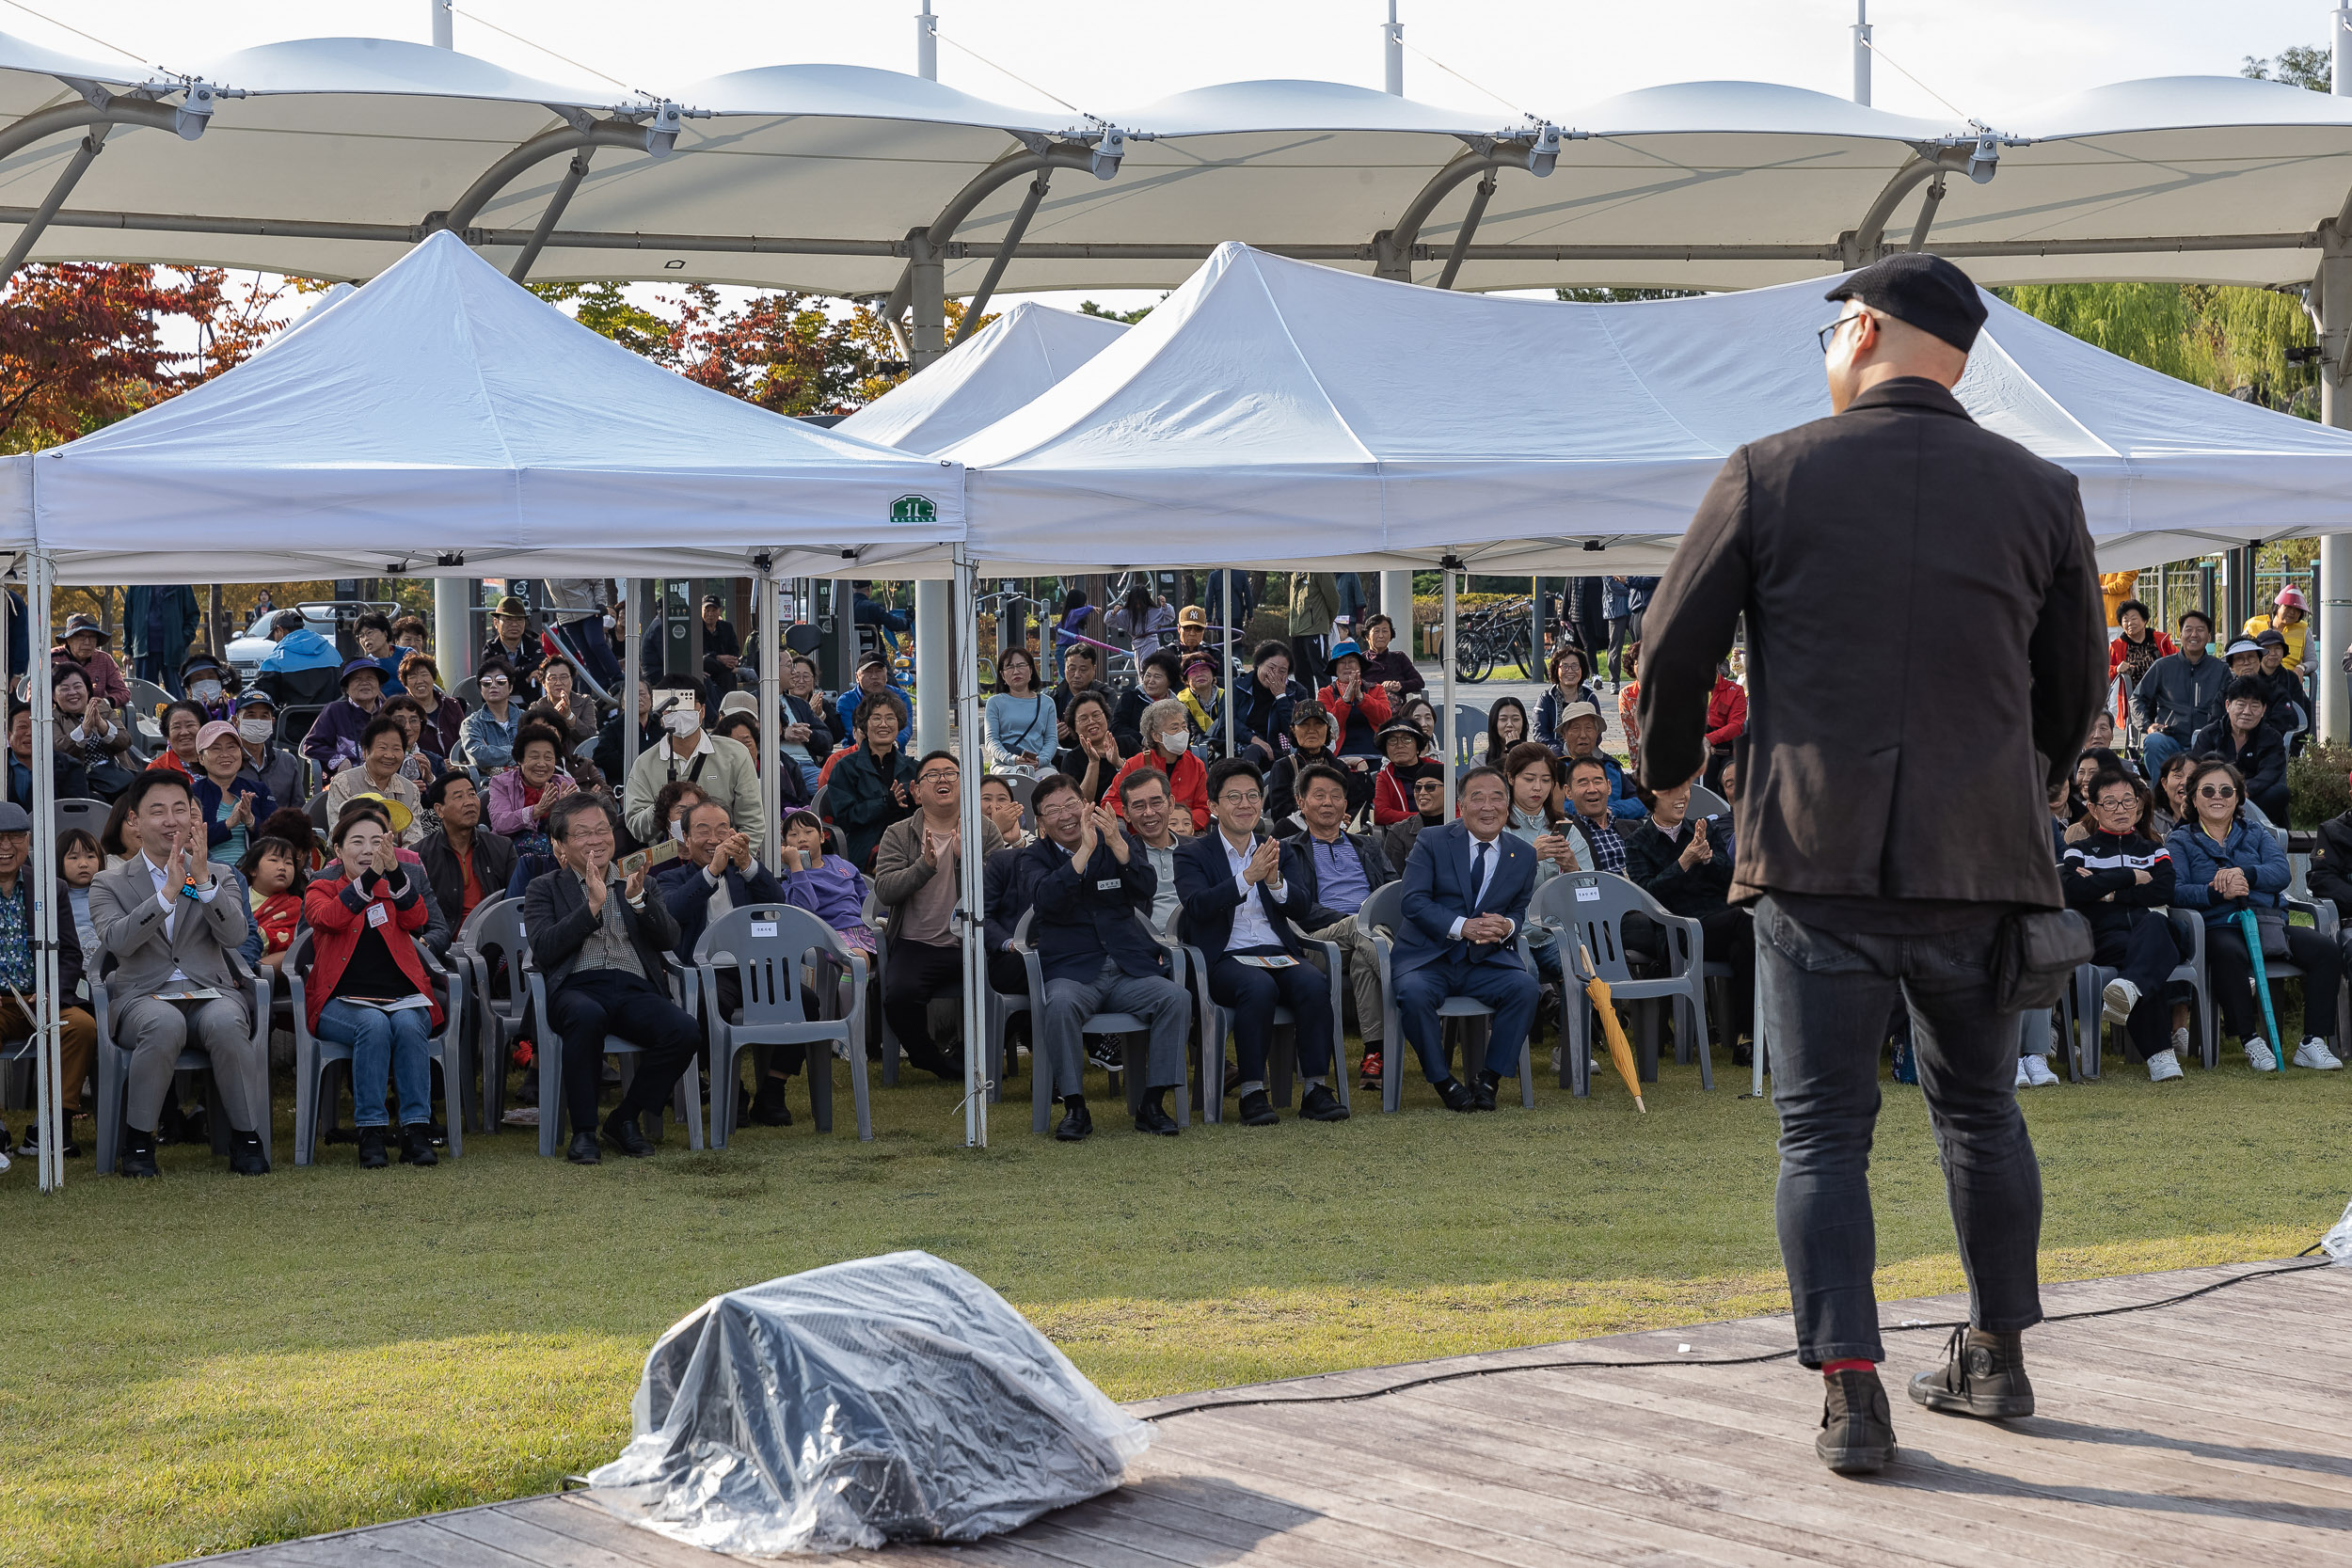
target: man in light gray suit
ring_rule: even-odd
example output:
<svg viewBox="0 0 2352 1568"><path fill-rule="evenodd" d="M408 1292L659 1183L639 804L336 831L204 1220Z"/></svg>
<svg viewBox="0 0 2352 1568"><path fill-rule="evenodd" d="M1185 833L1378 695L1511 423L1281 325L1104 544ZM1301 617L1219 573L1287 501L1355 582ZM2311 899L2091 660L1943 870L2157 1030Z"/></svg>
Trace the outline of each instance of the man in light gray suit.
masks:
<svg viewBox="0 0 2352 1568"><path fill-rule="evenodd" d="M88 904L101 946L95 972L104 976L112 998L111 1031L133 1051L127 1087L127 1136L118 1168L125 1176L155 1177L155 1129L181 1053L192 1030L209 1055L231 1133L230 1166L237 1175L264 1175L270 1169L260 1134L269 1109L266 1055L253 1045L249 992L233 957L251 924L239 879L206 860L206 830L183 775L155 768L139 774L124 796L138 822L142 855L93 880Z"/></svg>

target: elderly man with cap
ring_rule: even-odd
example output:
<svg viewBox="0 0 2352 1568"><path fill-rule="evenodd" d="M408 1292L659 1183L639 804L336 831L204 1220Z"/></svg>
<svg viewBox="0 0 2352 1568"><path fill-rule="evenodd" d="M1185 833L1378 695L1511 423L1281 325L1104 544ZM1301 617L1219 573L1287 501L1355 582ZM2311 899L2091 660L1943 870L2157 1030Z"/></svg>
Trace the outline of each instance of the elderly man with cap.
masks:
<svg viewBox="0 0 2352 1568"><path fill-rule="evenodd" d="M517 688L534 673L543 656L540 643L528 633L528 607L520 597L510 594L499 599L489 617L491 633L475 658L477 668L495 657L509 665Z"/></svg>
<svg viewBox="0 0 2352 1568"><path fill-rule="evenodd" d="M32 890L29 870L31 819L23 804L0 800L0 1043L15 1044L31 1037L37 1022L27 1008L37 1008L38 968L34 960ZM58 911L58 961L61 1039L61 1098L63 1123L68 1130L64 1151L69 1157L80 1153L71 1135L71 1119L84 1113L83 1087L94 1066L96 1033L92 1013L79 996L85 962L66 883L57 881L54 895ZM28 1124L21 1153L30 1157L38 1152L38 1123ZM0 1146L6 1143L6 1132L0 1129Z"/></svg>
<svg viewBox="0 0 2352 1568"><path fill-rule="evenodd" d="M1760 1012L1770 1032L1782 1136L1777 1211L1802 1363L1825 1374L1818 1455L1840 1475L1881 1470L1897 1446L1883 1386L1867 1165L1880 1101L1879 1062L1889 1011L1905 1002L1970 1295L1970 1326L1952 1335L1945 1364L1912 1380L1910 1397L1932 1411L2006 1419L2033 1413L2020 1337L2042 1319L2037 1275L2042 1197L2038 1165L2014 1094L2018 1010L2049 1003L2047 985L2001 986L2002 953L2031 932L2042 949L2090 948L2079 918L2063 913L2042 791L2062 784L2104 697L2105 610L2075 478L1976 423L1953 393L1988 309L1973 281L1940 256L1906 251L1849 276L1827 294L1844 307L1820 332L1833 416L1738 448L1703 500L1646 611L1640 705L1643 781L1656 790L1687 783L1704 763L1707 700L1744 613L1752 708L1740 749L1739 854L1729 897L1756 909ZM1925 601L1971 632L1971 657L1959 661L1914 612Z"/></svg>
<svg viewBox="0 0 2352 1568"><path fill-rule="evenodd" d="M106 648L107 633L91 616L78 613L69 619L61 641L52 649L53 661L68 659L84 669L93 694L103 699L118 709L125 708L131 700L123 673Z"/></svg>
<svg viewBox="0 0 2352 1568"><path fill-rule="evenodd" d="M317 715L302 743L302 752L310 759L322 782L358 760L362 750L360 736L383 706L381 670L367 658L354 658L343 665L339 676L342 696Z"/></svg>
<svg viewBox="0 0 2352 1568"><path fill-rule="evenodd" d="M1599 750L1598 744L1603 721L1597 709L1590 703L1577 701L1561 708L1556 724L1565 764L1589 759L1600 763L1610 782L1609 811L1613 816L1625 821L1627 832L1650 814L1634 790L1633 784L1614 757ZM1711 704L1714 684L1710 679L1708 690Z"/></svg>

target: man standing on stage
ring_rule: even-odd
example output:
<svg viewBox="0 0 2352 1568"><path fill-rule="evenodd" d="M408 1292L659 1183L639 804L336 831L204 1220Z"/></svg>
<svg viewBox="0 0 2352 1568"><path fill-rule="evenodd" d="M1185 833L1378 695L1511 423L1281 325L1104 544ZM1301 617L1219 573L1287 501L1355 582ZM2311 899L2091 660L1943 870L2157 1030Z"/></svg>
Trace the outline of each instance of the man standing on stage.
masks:
<svg viewBox="0 0 2352 1568"><path fill-rule="evenodd" d="M2061 905L2042 792L2074 759L2103 695L2105 615L2075 478L1975 423L1951 393L1987 311L1972 281L1942 258L1914 251L1851 275L1827 295L1846 308L1821 333L1833 416L1740 448L1715 479L1647 611L1641 699L1642 778L1651 788L1681 784L1702 769L1707 696L1745 613L1750 726L1739 742L1739 861L1731 896L1756 904L1761 1000L1782 1128L1777 1214L1803 1363L1826 1374L1826 1406L1816 1450L1836 1473L1875 1473L1895 1451L1872 1283L1875 1240L1867 1176L1886 1020L1899 993L1907 1004L1971 1300L1970 1328L1955 1336L1945 1366L1913 1380L1911 1397L1930 1409L2001 1418L2032 1413L2020 1331L2041 1321L2036 1258L2042 1203L2038 1166L2013 1092L2018 1017L1996 1006L1993 953L2007 916ZM1938 627L1970 626L1972 657L1954 660Z"/></svg>

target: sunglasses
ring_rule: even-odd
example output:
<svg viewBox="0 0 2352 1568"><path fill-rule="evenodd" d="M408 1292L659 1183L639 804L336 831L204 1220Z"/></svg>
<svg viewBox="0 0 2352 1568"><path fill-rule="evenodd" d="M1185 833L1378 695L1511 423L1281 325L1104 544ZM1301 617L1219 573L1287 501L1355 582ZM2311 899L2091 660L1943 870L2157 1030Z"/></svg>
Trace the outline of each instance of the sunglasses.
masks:
<svg viewBox="0 0 2352 1568"><path fill-rule="evenodd" d="M2201 785L2196 794L2201 799L2217 800L2234 799L2238 792L2233 785Z"/></svg>

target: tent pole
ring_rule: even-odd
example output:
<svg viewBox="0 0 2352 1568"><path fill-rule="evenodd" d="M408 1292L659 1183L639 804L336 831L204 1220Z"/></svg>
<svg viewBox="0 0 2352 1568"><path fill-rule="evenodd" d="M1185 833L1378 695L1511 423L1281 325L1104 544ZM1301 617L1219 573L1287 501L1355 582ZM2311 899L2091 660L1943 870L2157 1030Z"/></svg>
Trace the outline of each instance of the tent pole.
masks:
<svg viewBox="0 0 2352 1568"><path fill-rule="evenodd" d="M2352 736L2352 692L2345 675L2335 667L2335 652L2352 640L2347 611L2352 610L2352 541L2332 533L2322 537L2319 563L2322 594L2311 610L2312 624L2307 641L2307 657L2316 664L2318 736L2324 740L2341 741ZM2319 317L2321 423L2332 428L2352 430L2352 401L2344 383L2348 367L2348 338L2352 338L2352 256L2344 253L2343 240L2331 230L2326 232L2327 247L2312 291ZM2340 55L2347 49L2346 20L2340 11L2334 27ZM2339 74L2337 92L2352 92L2352 85Z"/></svg>
<svg viewBox="0 0 2352 1568"><path fill-rule="evenodd" d="M643 661L643 629L645 602L651 587L649 579L631 579L627 588L625 629L623 715L621 731L622 780L612 781L616 798L622 800L624 813L628 805L625 796L627 779L633 769L640 749L642 720L636 708L637 691L645 675Z"/></svg>
<svg viewBox="0 0 2352 1568"><path fill-rule="evenodd" d="M956 657L951 650L956 640L951 635L950 601L954 585L945 580L918 579L914 584L916 623L915 669L915 753L919 755L947 745L951 693L961 683L951 682L950 672Z"/></svg>
<svg viewBox="0 0 2352 1568"><path fill-rule="evenodd" d="M979 812L981 764L977 636L968 634L952 639L955 654L955 736L960 770L960 831L962 848L958 857L959 902L964 913L961 941L966 1147L986 1148L988 1141L987 1104L992 1085L987 1075L985 990L988 984L981 854L984 832ZM956 626L976 626L977 576L967 546L955 546L951 615ZM944 657L932 668L945 666Z"/></svg>
<svg viewBox="0 0 2352 1568"><path fill-rule="evenodd" d="M8 656L9 641L9 620L13 608L4 580L0 582L0 695L12 693L14 677L24 673L13 671L9 666ZM8 784L6 768L0 768L0 800L8 800ZM19 557L19 564L24 568L29 596L31 575L29 556ZM28 614L28 663L36 655L29 633L29 618Z"/></svg>
<svg viewBox="0 0 2352 1568"><path fill-rule="evenodd" d="M470 641L470 600L467 578L436 578L434 581L435 659L440 674L440 686L443 690L451 690L471 676L473 646Z"/></svg>
<svg viewBox="0 0 2352 1568"><path fill-rule="evenodd" d="M60 1191L63 1180L63 1097L57 950L56 859L54 708L49 682L30 679L32 736L32 858L25 872L31 879L32 930L38 1063L37 1122L40 1129L39 1178L42 1192ZM28 630L45 637L49 624L54 561L44 552L35 551L28 560Z"/></svg>
<svg viewBox="0 0 2352 1568"><path fill-rule="evenodd" d="M1443 820L1453 821L1456 806L1454 760L1456 745L1455 699L1456 573L1460 563L1457 558L1450 554L1441 562L1443 592L1443 646L1441 651L1443 704L1441 721L1443 784Z"/></svg>
<svg viewBox="0 0 2352 1568"><path fill-rule="evenodd" d="M782 864L781 810L782 793L780 768L791 765L781 752L781 642L778 584L763 561L755 585L760 715L759 728L762 824L764 831L762 856L771 867Z"/></svg>
<svg viewBox="0 0 2352 1568"><path fill-rule="evenodd" d="M1221 572L1223 601L1221 619L1223 656L1218 678L1226 689L1225 719L1225 756L1232 759L1236 753L1238 683L1232 673L1232 653L1235 641L1233 582L1234 568L1228 564Z"/></svg>

